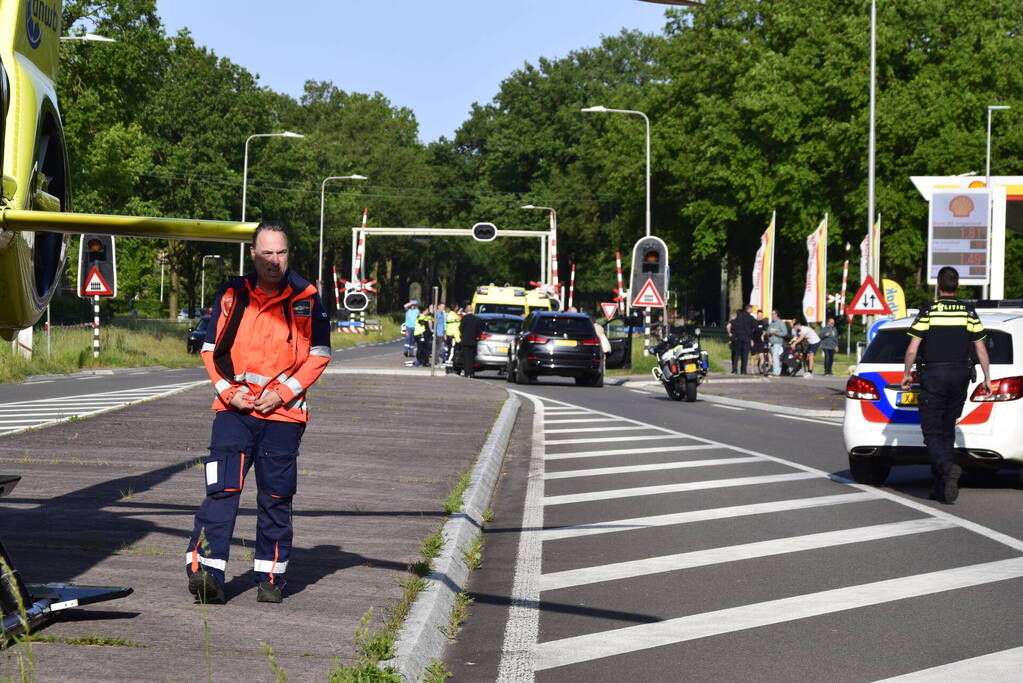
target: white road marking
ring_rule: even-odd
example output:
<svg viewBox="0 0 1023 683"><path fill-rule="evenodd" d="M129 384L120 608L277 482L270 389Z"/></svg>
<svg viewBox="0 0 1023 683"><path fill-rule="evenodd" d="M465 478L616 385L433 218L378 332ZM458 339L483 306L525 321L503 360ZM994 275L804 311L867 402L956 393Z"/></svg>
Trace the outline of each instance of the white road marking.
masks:
<svg viewBox="0 0 1023 683"><path fill-rule="evenodd" d="M202 384L208 384L208 381L189 381L141 388L58 397L0 404L0 435L44 427L77 418L85 418L151 399L159 398L183 391Z"/></svg>
<svg viewBox="0 0 1023 683"><path fill-rule="evenodd" d="M756 485L819 478L814 473L799 473L768 475L704 481L589 492L584 493L549 496L544 498L544 505L554 505L653 495L732 487Z"/></svg>
<svg viewBox="0 0 1023 683"><path fill-rule="evenodd" d="M642 390L630 389L628 390L632 392L632 393L643 394L647 394L648 392Z"/></svg>
<svg viewBox="0 0 1023 683"><path fill-rule="evenodd" d="M652 453L678 452L685 451L719 449L719 445L695 444L693 445L683 445L660 447L620 449L575 452L558 454L550 454L545 457L546 461L592 457L598 457Z"/></svg>
<svg viewBox="0 0 1023 683"><path fill-rule="evenodd" d="M580 432L593 433L616 431L631 431L648 429L648 427L629 425L620 427L594 427L574 428L552 429L545 429L545 434L580 433Z"/></svg>
<svg viewBox="0 0 1023 683"><path fill-rule="evenodd" d="M560 440L545 440L543 445L562 445L592 443L605 443L611 441L615 441L614 437L605 436L597 438ZM683 438L688 439L692 437L681 435L677 436L669 435L629 436L629 441L650 440L665 440Z"/></svg>
<svg viewBox="0 0 1023 683"><path fill-rule="evenodd" d="M834 426L842 426L841 422L795 416L777 413L773 413L772 416L792 420L809 422Z"/></svg>
<svg viewBox="0 0 1023 683"><path fill-rule="evenodd" d="M648 649L741 630L755 628L833 613L1023 577L1023 557L1009 559L824 591L704 613L656 622L545 642L537 645L536 671Z"/></svg>
<svg viewBox="0 0 1023 683"><path fill-rule="evenodd" d="M1018 683L1023 677L1023 646L963 660L879 681L876 683L946 683L950 681L982 681L986 683Z"/></svg>
<svg viewBox="0 0 1023 683"><path fill-rule="evenodd" d="M544 408L545 415L553 416L572 415L588 415L592 414L590 410L580 409L550 408L551 409Z"/></svg>
<svg viewBox="0 0 1023 683"><path fill-rule="evenodd" d="M642 559L544 574L540 578L540 591L554 590L582 585L630 578L711 565L871 541L881 539L956 528L951 522L930 518L803 535Z"/></svg>
<svg viewBox="0 0 1023 683"><path fill-rule="evenodd" d="M743 411L746 409L739 407L733 406L717 403L711 403L710 406L714 407L736 411Z"/></svg>
<svg viewBox="0 0 1023 683"><path fill-rule="evenodd" d="M544 406L535 396L522 395L534 404L534 414L532 436L532 449L525 502L508 618L505 630L497 680L501 683L524 681L533 681L535 668L535 648L538 636L539 618L539 581L541 569L542 547L540 532L543 523L544 471L543 424Z"/></svg>
<svg viewBox="0 0 1023 683"><path fill-rule="evenodd" d="M610 421L606 418L578 418L576 419L565 419L561 420L557 419L553 420L547 419L544 423L545 425L556 424L581 423L606 423Z"/></svg>
<svg viewBox="0 0 1023 683"><path fill-rule="evenodd" d="M546 480L583 477L668 470L697 467L738 464L754 462L765 462L762 458L751 456L710 459L704 460L681 461L640 465L551 472L544 474Z"/></svg>
<svg viewBox="0 0 1023 683"><path fill-rule="evenodd" d="M831 495L718 508L636 518L609 521L547 529L541 533L544 541L662 526L675 525L736 517L740 517L843 504L876 501L878 497L866 492L857 492L845 494Z"/></svg>

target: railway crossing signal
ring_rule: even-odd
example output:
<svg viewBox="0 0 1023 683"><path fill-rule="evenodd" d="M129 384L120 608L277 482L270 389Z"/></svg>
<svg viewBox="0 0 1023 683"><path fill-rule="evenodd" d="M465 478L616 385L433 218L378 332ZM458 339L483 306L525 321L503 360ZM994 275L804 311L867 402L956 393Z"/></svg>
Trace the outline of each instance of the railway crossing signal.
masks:
<svg viewBox="0 0 1023 683"><path fill-rule="evenodd" d="M475 240L482 242L489 242L494 240L497 235L497 228L493 223L485 222L477 223L472 227L472 235Z"/></svg>
<svg viewBox="0 0 1023 683"><path fill-rule="evenodd" d="M82 236L80 246L78 277L78 292L80 297L89 298L96 296L112 297L116 295L117 288L116 277L116 263L113 237L109 235L86 235Z"/></svg>

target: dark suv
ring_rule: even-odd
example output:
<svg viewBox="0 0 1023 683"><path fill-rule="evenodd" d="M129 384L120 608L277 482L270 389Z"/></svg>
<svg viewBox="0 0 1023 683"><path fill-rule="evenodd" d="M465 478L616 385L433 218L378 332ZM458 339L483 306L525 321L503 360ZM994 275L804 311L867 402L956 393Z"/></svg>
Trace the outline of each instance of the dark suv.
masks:
<svg viewBox="0 0 1023 683"><path fill-rule="evenodd" d="M507 379L522 384L529 384L539 375L552 375L574 377L577 384L599 387L603 386L604 370L604 354L593 323L586 314L549 311L534 311L526 317L519 332L512 340L508 358Z"/></svg>
<svg viewBox="0 0 1023 683"><path fill-rule="evenodd" d="M187 349L188 353L199 353L205 341L210 320L210 316L203 316L195 327L189 329L187 341Z"/></svg>

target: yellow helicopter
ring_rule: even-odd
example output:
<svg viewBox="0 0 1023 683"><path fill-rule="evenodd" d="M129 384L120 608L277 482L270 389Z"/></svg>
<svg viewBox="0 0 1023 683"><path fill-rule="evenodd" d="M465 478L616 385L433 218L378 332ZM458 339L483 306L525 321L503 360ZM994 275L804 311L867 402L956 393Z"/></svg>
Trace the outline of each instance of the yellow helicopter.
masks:
<svg viewBox="0 0 1023 683"><path fill-rule="evenodd" d="M0 141L2 163L2 197L0 201L0 337L9 340L38 321L60 282L70 234L96 234L226 242L250 240L256 223L84 214L71 212L66 148L55 86L60 50L62 6L60 0L0 0Z"/></svg>

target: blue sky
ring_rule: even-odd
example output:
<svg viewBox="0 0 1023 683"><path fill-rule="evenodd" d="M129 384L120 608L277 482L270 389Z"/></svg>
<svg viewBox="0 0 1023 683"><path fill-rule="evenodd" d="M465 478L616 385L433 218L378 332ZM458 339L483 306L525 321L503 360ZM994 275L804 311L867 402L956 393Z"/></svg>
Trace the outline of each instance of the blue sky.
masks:
<svg viewBox="0 0 1023 683"><path fill-rule="evenodd" d="M624 28L658 33L664 25L665 6L632 0L441 0L428 3L409 0L158 0L158 10L170 34L187 26L199 44L259 75L262 84L297 97L307 79L331 81L344 91L381 92L394 105L412 108L420 125L420 137L425 143L452 134L467 117L472 102L489 102L497 92L501 81L526 62L535 64L539 57L560 58L575 49L598 45L601 35L614 35Z"/></svg>

